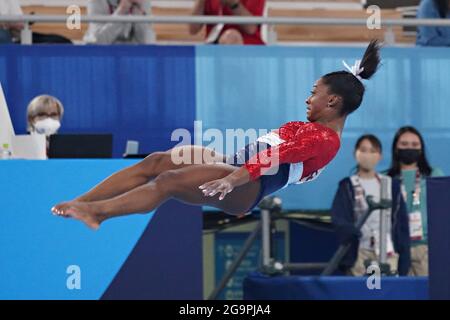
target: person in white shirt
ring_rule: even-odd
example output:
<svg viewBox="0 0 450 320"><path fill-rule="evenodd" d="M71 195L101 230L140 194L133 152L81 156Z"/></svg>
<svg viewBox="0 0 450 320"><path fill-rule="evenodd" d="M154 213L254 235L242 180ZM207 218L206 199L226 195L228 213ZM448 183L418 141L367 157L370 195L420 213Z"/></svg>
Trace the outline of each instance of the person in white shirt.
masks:
<svg viewBox="0 0 450 320"><path fill-rule="evenodd" d="M145 44L150 43L153 39L152 31L149 24L145 23L90 23L87 31L84 37L84 41L89 44L119 44L123 43L136 44ZM89 15L148 15L151 11L150 0L90 0L87 9Z"/></svg>
<svg viewBox="0 0 450 320"><path fill-rule="evenodd" d="M339 185L331 210L332 218L337 234L338 239L341 244L350 243L350 248L340 263L339 267L344 273L356 276L362 276L367 274L367 267L374 263L388 274L407 275L410 264L410 246L408 220L406 210L406 206L400 191L400 182L386 175L381 174L376 171L376 167L382 156L382 145L378 138L371 134L361 136L356 142L354 155L357 162L357 168L355 174L342 180ZM380 209L372 212L360 230L356 229L355 222L368 211L369 207L368 197L371 196L373 202L378 203L383 193L383 199L392 200L392 207L382 212L387 216L385 234L381 234L381 224ZM381 256L381 241L385 242L386 257ZM385 258L386 265L381 265ZM389 272L385 269L389 265Z"/></svg>
<svg viewBox="0 0 450 320"><path fill-rule="evenodd" d="M6 23L2 22L4 23L0 23L0 44L6 44L15 42L16 40L20 38L20 30L23 29L23 23L17 22ZM23 13L18 1L16 0L0 0L0 15L22 15Z"/></svg>

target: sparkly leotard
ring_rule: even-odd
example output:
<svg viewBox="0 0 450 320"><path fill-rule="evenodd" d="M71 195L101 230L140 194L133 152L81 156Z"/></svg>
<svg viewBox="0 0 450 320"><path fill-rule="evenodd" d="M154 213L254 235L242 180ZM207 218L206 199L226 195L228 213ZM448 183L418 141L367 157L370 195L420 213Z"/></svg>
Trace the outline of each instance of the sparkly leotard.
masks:
<svg viewBox="0 0 450 320"><path fill-rule="evenodd" d="M243 166L248 170L251 180L261 179L261 190L250 210L254 208L263 197L291 184L298 184L314 180L335 156L340 146L340 140L338 134L330 128L315 122L307 122L293 121L282 125L277 132L272 132L260 137L254 142L248 145L227 160L231 165Z"/></svg>

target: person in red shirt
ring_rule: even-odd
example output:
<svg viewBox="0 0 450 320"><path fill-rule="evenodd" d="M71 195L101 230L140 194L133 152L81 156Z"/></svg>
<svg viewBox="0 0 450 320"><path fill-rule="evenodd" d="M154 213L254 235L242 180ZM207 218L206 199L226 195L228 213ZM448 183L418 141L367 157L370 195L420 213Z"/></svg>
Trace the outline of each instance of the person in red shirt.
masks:
<svg viewBox="0 0 450 320"><path fill-rule="evenodd" d="M194 6L193 15L198 16L198 15L251 16L262 16L265 4L265 0L197 0ZM206 36L207 42L222 44L233 44L262 45L266 44L261 38L260 25L225 25L221 24L211 25L206 25ZM189 29L191 34L197 34L202 28L203 24L190 24Z"/></svg>
<svg viewBox="0 0 450 320"><path fill-rule="evenodd" d="M313 181L335 156L340 146L340 139L347 116L359 107L363 99L365 89L362 80L371 78L376 71L380 62L378 41L374 40L368 46L361 61L357 61L351 68L345 65L349 71L339 71L326 74L315 82L310 96L306 101L307 118L309 122L293 121L283 124L280 128L260 137L240 151L229 157L217 153L213 150L202 146L178 146L166 152L153 153L139 163L115 173L88 192L72 201L60 203L51 209L54 215L79 219L92 228L97 229L104 220L128 214L150 212L169 199L174 198L189 204L213 206L230 214L238 215L251 211L263 197L289 185Z"/></svg>

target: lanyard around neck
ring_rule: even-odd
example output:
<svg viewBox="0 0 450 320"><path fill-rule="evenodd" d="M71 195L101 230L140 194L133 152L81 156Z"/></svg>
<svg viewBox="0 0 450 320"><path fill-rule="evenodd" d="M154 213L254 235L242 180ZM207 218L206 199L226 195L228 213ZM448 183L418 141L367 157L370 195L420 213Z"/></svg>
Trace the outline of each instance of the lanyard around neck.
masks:
<svg viewBox="0 0 450 320"><path fill-rule="evenodd" d="M416 169L415 176L415 186L413 192L412 190L413 201L413 205L420 205L421 184L421 175L419 169ZM404 183L403 174L401 174L400 177L402 184L402 191L405 202L407 201L407 194L406 189Z"/></svg>

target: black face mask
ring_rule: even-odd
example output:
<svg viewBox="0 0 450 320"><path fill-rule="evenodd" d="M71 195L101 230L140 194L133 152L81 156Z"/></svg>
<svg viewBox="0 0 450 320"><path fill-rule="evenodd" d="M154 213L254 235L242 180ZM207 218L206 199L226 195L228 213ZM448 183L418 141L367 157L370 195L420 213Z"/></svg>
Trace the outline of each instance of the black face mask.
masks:
<svg viewBox="0 0 450 320"><path fill-rule="evenodd" d="M418 162L419 159L421 154L421 150L419 149L397 149L398 157L399 157L399 161L407 165L409 165Z"/></svg>

